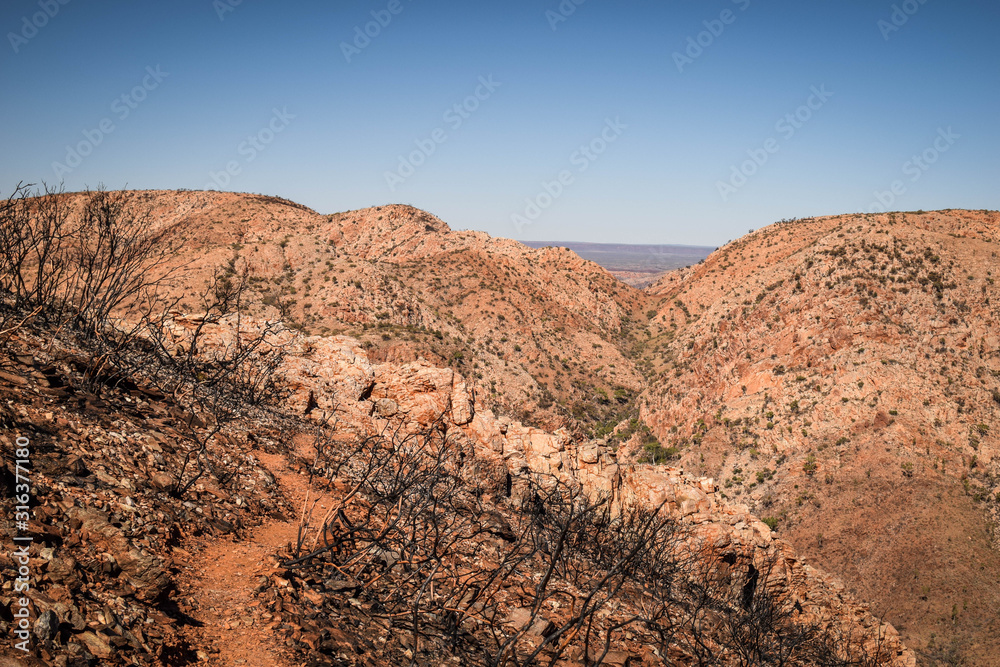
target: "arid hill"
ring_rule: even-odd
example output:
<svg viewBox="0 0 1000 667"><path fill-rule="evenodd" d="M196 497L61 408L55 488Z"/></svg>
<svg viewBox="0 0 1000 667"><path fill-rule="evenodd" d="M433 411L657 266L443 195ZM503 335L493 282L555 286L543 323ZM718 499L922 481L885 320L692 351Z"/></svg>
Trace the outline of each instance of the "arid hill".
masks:
<svg viewBox="0 0 1000 667"><path fill-rule="evenodd" d="M647 433L632 417L608 439L581 438L588 422L550 432L498 415L485 404L475 380L426 359L396 360L373 356L376 346L346 335L312 335L249 312L274 306L252 261L235 258L203 283L221 244L203 241L221 229L188 221L202 194L99 193L11 200L0 212L3 273L0 282L0 415L5 509L24 513L9 533L31 542L0 560L5 580L26 582L22 597L0 597L0 630L25 636L22 647L4 645L0 655L33 665L161 664L276 665L550 664L851 665L915 665L914 654L837 580L807 565L744 505L726 502L716 482L676 467L630 461L628 453ZM380 242L386 254L425 247L448 235L424 214L410 212L392 234L419 219L424 232L359 242L346 262L360 265ZM512 284L529 293L520 275L545 276L523 267L547 256L510 246ZM146 299L174 293L205 308L185 315ZM229 249L268 256L252 228ZM595 399L609 411L631 404L627 389ZM343 247L360 232L346 223L326 232ZM538 285L552 308L569 290ZM280 201L263 202L295 210L308 232L310 212ZM639 305L646 297L607 281ZM569 256L552 263L593 268ZM157 280L173 265L173 285ZM585 290L566 310L591 299ZM474 234L488 248L505 245ZM15 486L30 474L30 489ZM593 283L608 280L595 269Z"/></svg>
<svg viewBox="0 0 1000 667"><path fill-rule="evenodd" d="M647 453L717 478L727 496L749 504L758 515L775 519L778 531L823 568L842 575L854 591L888 616L931 665L962 657L969 664L997 664L1000 644L1000 558L996 528L1000 495L1000 333L1000 310L995 282L1000 265L1000 215L994 212L943 211L820 218L772 225L722 248L701 265L669 275L647 291L663 299L655 317L670 328L646 346L658 375L643 396L642 416L662 445Z"/></svg>
<svg viewBox="0 0 1000 667"><path fill-rule="evenodd" d="M594 398L613 395L633 397L643 385L642 376L626 355L635 324L642 315L643 294L620 283L600 267L562 248L534 250L514 241L492 238L480 232L454 232L436 217L408 206L394 205L323 216L291 202L269 197L208 192L144 192L134 195L154 207L154 218L176 229L185 244L176 261L189 267L178 284L182 310L198 310L200 303L192 294L207 289L213 270L234 277L246 270L253 294L252 311L263 317L277 317L310 333L356 335L374 359L404 362L420 358L456 369L476 383L481 400L498 411L541 426L588 425L608 419L611 410Z"/></svg>
<svg viewBox="0 0 1000 667"><path fill-rule="evenodd" d="M923 664L991 665L997 661L1000 564L996 543L1000 362L993 297L999 214L961 211L826 218L779 223L724 246L697 266L671 273L643 292L563 248L536 249L476 232L456 232L428 213L397 204L327 216L273 196L151 190L122 195L166 235L171 279L158 290L175 308L123 340L82 316L35 322L31 298L5 300L0 337L9 361L0 388L11 399L32 394L3 419L45 443L43 520L40 531L90 572L78 583L57 567L48 597L79 612L54 646L82 645L120 657L181 656L231 664L246 657L249 638L280 636L290 651L270 654L268 665L309 658L357 664L438 660L480 647L527 656L534 647L581 659L580 622L557 598L582 596L599 572L625 583L613 593L621 610L647 614L640 588L666 599L671 637L652 638L602 612L594 631L615 645L614 664L694 659L703 627L712 653L702 664L731 664L748 626L801 664L836 664L825 647L841 644L870 652L870 663L913 664L912 646ZM579 501L611 512L664 510L667 549L644 555L679 576L670 585L585 531L621 530L596 514L574 515ZM303 523L334 547L299 563L296 518L307 494L342 513ZM536 607L524 592L557 557L551 545L561 520L581 541ZM455 536L451 550L388 530L404 510L408 521ZM421 587L394 566L408 548L433 565ZM224 534L237 540L239 568L217 566ZM171 629L150 639L134 630L170 611ZM428 636L393 633L413 607ZM490 583L496 558L516 561L502 587ZM93 200L83 192L52 198L79 213ZM196 596L207 577L223 581L203 607ZM77 520L92 523L82 542L67 538ZM107 581L116 568L129 574L131 590ZM104 570L91 544L119 564ZM415 497L448 499L440 504L407 506ZM77 436L61 446L55 431L69 427ZM152 575L156 599L136 593ZM487 577L479 593L462 576ZM879 625L862 600L896 627Z"/></svg>

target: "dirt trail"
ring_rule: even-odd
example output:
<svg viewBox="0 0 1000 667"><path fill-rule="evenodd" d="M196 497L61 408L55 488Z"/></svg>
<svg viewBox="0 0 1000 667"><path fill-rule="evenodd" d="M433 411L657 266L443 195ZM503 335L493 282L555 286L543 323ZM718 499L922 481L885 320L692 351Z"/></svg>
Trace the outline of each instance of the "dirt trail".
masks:
<svg viewBox="0 0 1000 667"><path fill-rule="evenodd" d="M181 576L186 598L195 598L197 607L186 612L203 626L186 625L181 631L191 648L194 663L223 667L245 665L253 667L291 667L294 663L282 652L283 640L272 630L276 622L253 594L264 576L272 574L276 565L272 556L297 536L298 516L286 521L269 519L239 543L224 539L203 538L194 544ZM257 457L275 476L283 493L297 511L302 507L308 487L305 476L288 468L286 457L258 452ZM330 508L332 499L322 494L316 512Z"/></svg>

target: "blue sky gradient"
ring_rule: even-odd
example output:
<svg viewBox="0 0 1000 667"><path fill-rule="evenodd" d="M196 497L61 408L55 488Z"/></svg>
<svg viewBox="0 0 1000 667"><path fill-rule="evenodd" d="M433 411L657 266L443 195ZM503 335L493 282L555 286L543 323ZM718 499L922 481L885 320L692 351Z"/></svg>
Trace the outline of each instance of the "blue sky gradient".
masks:
<svg viewBox="0 0 1000 667"><path fill-rule="evenodd" d="M534 240L718 245L777 219L874 210L882 199L888 209L1000 208L1000 132L997 121L1000 98L1000 6L992 1L732 0L612 3L605 0L484 3L388 0L354 3L203 0L112 2L73 0L8 0L0 11L0 84L5 93L0 115L0 187L6 195L18 181L64 183L67 190L95 187L222 189L280 195L327 213L389 203L407 203L431 211L456 228L482 229L494 235ZM375 17L387 24L345 56L344 49Z"/></svg>

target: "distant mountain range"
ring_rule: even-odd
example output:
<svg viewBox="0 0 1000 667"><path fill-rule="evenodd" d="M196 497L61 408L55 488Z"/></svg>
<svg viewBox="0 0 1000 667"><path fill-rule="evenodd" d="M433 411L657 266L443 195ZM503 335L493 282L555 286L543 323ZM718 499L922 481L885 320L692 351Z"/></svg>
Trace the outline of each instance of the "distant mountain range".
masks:
<svg viewBox="0 0 1000 667"><path fill-rule="evenodd" d="M568 248L584 259L592 261L613 273L626 272L648 274L658 274L695 264L707 258L717 248L713 247L678 245L655 245L611 244L576 242L520 241L525 245L537 249L547 247L564 247Z"/></svg>

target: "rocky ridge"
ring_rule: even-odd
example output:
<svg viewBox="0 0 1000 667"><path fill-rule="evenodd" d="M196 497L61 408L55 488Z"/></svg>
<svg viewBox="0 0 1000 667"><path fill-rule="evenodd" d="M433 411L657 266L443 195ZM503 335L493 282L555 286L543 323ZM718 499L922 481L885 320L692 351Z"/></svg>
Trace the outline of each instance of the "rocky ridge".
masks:
<svg viewBox="0 0 1000 667"><path fill-rule="evenodd" d="M571 427L608 419L592 399L597 391L625 390L634 395L642 386L643 376L623 349L642 313L644 296L565 248L531 249L517 242L470 231L454 231L433 215L408 206L390 205L325 216L278 198L223 193L151 191L131 193L137 203L150 207L154 218L184 241L175 263L180 271L175 292L181 309L190 312L204 309L196 294L209 290L213 272L234 278L246 272L249 282L248 307L257 317L279 319L310 333L351 335L362 341L375 360L412 361L418 357L460 371L480 388L482 399L498 411L546 428Z"/></svg>
<svg viewBox="0 0 1000 667"><path fill-rule="evenodd" d="M634 463L620 459L604 441L581 441L565 429L550 433L503 417L498 418L478 401L472 388L452 369L435 367L423 360L400 365L372 363L357 340L346 337L310 337L288 332L285 337L273 340L289 353L279 371L290 390L288 406L293 413L308 414L315 420L328 420L332 414L340 430L359 435L378 433L394 422L405 429L420 430L442 417L450 433L460 432L479 457L500 462L511 471L534 471L580 486L591 499L610 498L617 508L636 503L652 507L664 506L692 529L692 548L718 558L733 557L744 567L771 562L781 563L769 582L776 594L801 608L802 620L875 629L891 648L899 664L915 664L914 655L903 647L893 626L880 624L868 606L853 599L840 581L809 566L796 556L790 545L774 536L772 529L743 506L724 501L714 480L685 473L683 469ZM206 332L205 345L225 345L231 335L231 322L223 322ZM198 317L177 319L180 331Z"/></svg>
<svg viewBox="0 0 1000 667"><path fill-rule="evenodd" d="M791 565L781 591L823 603L800 611L822 617L855 614L852 598L874 602L929 665L962 658L970 664L991 664L998 628L993 612L1000 567L992 540L998 505L995 405L1000 405L993 298L997 213L961 211L838 217L780 223L727 245L698 266L670 274L644 293L627 288L598 268L561 249L535 250L473 232L453 232L437 218L409 207L391 206L326 216L277 198L214 193L150 192L130 194L151 207L158 222L185 239L176 294L188 312L212 297L212 276L249 282L250 307L261 320L280 318L300 331L282 333L287 410L304 425L332 414L345 438L357 438L390 424L419 428L446 413L448 430L482 458L510 469L541 471L625 506L634 499L666 503L685 524L714 535L748 560L783 553L788 544L849 584L845 592ZM182 450L157 444L156 471L132 473L127 427L101 438L111 463L76 474L88 496L69 491L74 509L93 505L130 530L111 510L121 479L149 479L152 516L206 515L195 531L241 536L286 504L273 490L263 504L250 510L217 484L202 484L178 511L170 492ZM23 378L60 397L86 394L77 376L86 363L56 356L25 339L25 348L4 381L19 387ZM262 447L281 452L300 426L280 427L268 417L261 437L226 431L211 455L272 480L252 452ZM134 387L148 404L133 414L135 432L142 432L151 410L165 418L159 430L184 436L184 406ZM68 412L40 408L9 424L36 429L49 412L69 422L111 409L95 394ZM119 540L113 567L139 582L142 572ZM89 630L102 639L127 628L95 619ZM70 509L62 492L43 503L57 518ZM198 323L198 316L175 317L178 339ZM307 470L309 454L294 454L291 463ZM126 577L117 598L136 597ZM94 524L88 534L115 542ZM222 341L233 332L224 326L213 333ZM301 648L301 628L287 640ZM88 603L76 604L85 618L93 612ZM155 555L169 565L172 550ZM228 497L218 512L216 492Z"/></svg>

